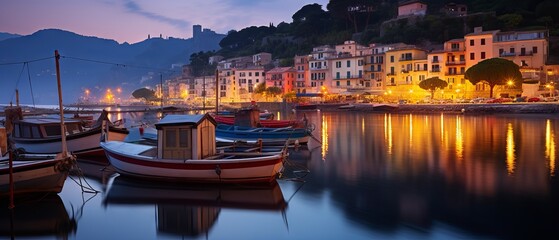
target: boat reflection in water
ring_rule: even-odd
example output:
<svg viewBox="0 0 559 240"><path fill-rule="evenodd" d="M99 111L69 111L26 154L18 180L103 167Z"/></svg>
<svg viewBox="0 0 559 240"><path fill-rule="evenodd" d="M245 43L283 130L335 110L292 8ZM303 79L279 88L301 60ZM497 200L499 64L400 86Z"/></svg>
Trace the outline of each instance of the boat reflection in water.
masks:
<svg viewBox="0 0 559 240"><path fill-rule="evenodd" d="M70 218L60 197L56 194L48 194L39 200L34 199L29 201L23 198L16 198L15 208L10 210L8 207L8 202L6 198L1 199L0 204L0 239L10 238L15 239L44 238L68 239L69 234L75 234L77 227L76 221L72 218Z"/></svg>
<svg viewBox="0 0 559 240"><path fill-rule="evenodd" d="M284 211L287 205L280 187L275 180L268 184L219 185L174 185L166 183L154 183L127 178L123 176L117 176L109 187L108 191L103 201L104 205L114 205L118 204L129 205L156 205L156 221L158 234L164 234L195 237L201 234L207 234L216 221L222 208L273 211Z"/></svg>

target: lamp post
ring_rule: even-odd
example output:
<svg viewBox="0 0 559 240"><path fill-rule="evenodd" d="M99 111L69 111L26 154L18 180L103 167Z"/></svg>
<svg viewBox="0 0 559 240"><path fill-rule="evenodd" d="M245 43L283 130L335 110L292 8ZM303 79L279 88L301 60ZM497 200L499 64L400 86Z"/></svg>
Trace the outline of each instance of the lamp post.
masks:
<svg viewBox="0 0 559 240"><path fill-rule="evenodd" d="M85 90L85 95L86 95L85 99L84 99L87 104L89 102L89 98L90 90L88 89Z"/></svg>

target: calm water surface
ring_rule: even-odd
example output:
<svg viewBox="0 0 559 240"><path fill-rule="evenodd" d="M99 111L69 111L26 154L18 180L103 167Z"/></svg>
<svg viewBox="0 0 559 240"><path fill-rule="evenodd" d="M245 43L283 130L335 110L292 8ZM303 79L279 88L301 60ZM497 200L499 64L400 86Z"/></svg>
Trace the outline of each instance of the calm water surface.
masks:
<svg viewBox="0 0 559 240"><path fill-rule="evenodd" d="M82 185L87 183L100 193L82 193L78 178L68 179L59 197L47 198L32 207L19 207L15 213L18 224L25 225L37 220L36 216L18 209L43 213L40 217L53 224L42 224L43 229L34 231L39 238L102 239L467 239L477 238L490 239L531 238L556 235L559 228L559 187L557 179L557 158L559 126L559 115L512 115L396 114L341 112L306 112L307 117L316 125L313 142L306 148L292 149L287 166L289 170L281 179L269 186L197 186L181 187L132 181L108 170L102 171L103 165L80 162L85 178L81 180ZM9 238L9 233L3 232L2 238ZM136 120L147 116L132 115ZM311 171L304 177L304 169Z"/></svg>

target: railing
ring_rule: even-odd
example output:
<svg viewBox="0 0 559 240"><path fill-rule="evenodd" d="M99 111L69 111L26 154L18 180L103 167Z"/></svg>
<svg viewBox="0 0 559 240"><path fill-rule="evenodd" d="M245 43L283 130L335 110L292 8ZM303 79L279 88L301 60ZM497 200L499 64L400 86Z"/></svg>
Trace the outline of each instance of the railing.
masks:
<svg viewBox="0 0 559 240"><path fill-rule="evenodd" d="M510 53L502 52L504 53L500 53L499 56L500 57L511 57L516 56L516 53Z"/></svg>
<svg viewBox="0 0 559 240"><path fill-rule="evenodd" d="M349 78L346 74L346 76L341 76L333 78L336 80L353 79L356 79L363 78L363 75L350 75Z"/></svg>
<svg viewBox="0 0 559 240"><path fill-rule="evenodd" d="M448 61L450 62L446 62L446 65L465 65L465 61Z"/></svg>
<svg viewBox="0 0 559 240"><path fill-rule="evenodd" d="M444 74L448 76L453 75L464 75L464 72L447 72Z"/></svg>
<svg viewBox="0 0 559 240"><path fill-rule="evenodd" d="M451 48L448 50L452 52L465 51L465 48L461 47L457 47L459 48Z"/></svg>

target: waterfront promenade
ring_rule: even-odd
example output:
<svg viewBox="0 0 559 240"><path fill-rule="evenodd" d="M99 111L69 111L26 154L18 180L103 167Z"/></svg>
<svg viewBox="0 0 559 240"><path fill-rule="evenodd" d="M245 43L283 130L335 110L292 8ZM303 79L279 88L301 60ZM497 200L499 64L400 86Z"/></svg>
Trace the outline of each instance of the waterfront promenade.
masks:
<svg viewBox="0 0 559 240"><path fill-rule="evenodd" d="M453 103L441 104L393 104L371 103L351 103L355 107L349 108L340 108L340 106L348 105L349 103L328 103L318 104L319 111L350 111L373 112L414 113L453 113L476 114L511 113L545 114L554 113L559 113L559 102L544 102L542 103L469 103L457 104ZM65 114L94 114L99 113L104 109L110 112L168 112L203 111L204 109L195 107L175 105L171 106L164 106L144 105L140 106L88 105L71 105L65 107ZM281 111L289 111L294 108L294 103L270 102L259 102L258 105L261 110L267 110L272 112ZM58 114L58 108L38 107L31 107L27 106L23 107L24 115L41 115ZM220 106L220 110L231 110L237 108L246 107L250 106L250 103L237 103L224 106ZM206 107L205 110L214 112L214 108ZM0 113L0 117L4 117L3 109ZM390 108L378 108L383 105Z"/></svg>

